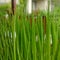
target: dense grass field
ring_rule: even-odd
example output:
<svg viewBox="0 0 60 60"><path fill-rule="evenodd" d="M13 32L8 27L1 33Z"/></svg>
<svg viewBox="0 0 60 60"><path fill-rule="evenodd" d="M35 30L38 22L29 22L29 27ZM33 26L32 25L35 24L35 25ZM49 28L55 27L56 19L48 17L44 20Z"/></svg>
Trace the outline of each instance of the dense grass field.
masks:
<svg viewBox="0 0 60 60"><path fill-rule="evenodd" d="M15 15L11 15L11 10L10 12L9 7L7 10L7 7L3 6L5 7L0 8L0 60L60 60L60 14L59 16L60 10L59 8L54 10L54 12L49 12L49 11L46 13L41 12L41 11L35 16L33 12L31 15L26 14L22 9L21 11L23 12L19 13L20 10L17 8ZM43 20L44 22L43 16L47 17L46 18L46 26L44 26ZM8 10L8 12L6 11ZM45 30L46 28L46 32ZM59 13L58 12L59 10Z"/></svg>

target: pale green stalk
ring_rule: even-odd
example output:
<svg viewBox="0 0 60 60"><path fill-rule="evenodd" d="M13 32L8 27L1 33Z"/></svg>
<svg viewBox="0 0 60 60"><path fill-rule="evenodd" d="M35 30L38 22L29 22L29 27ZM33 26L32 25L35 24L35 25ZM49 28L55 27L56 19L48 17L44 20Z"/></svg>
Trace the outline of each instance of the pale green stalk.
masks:
<svg viewBox="0 0 60 60"><path fill-rule="evenodd" d="M33 56L32 60L37 60L37 56L36 51L37 53L36 48L36 41L35 36L36 38L35 33L35 26L34 15L32 13L32 33L31 31L32 37L32 58Z"/></svg>

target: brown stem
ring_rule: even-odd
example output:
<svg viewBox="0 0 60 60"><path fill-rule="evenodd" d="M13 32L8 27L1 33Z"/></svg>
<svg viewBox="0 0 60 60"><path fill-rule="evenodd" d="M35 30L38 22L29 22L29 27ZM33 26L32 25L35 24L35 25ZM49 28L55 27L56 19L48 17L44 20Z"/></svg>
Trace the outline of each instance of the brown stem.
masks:
<svg viewBox="0 0 60 60"><path fill-rule="evenodd" d="M46 32L46 16L43 16L43 20L44 30L44 35Z"/></svg>
<svg viewBox="0 0 60 60"><path fill-rule="evenodd" d="M15 14L16 4L16 0L11 0L12 8L12 14Z"/></svg>

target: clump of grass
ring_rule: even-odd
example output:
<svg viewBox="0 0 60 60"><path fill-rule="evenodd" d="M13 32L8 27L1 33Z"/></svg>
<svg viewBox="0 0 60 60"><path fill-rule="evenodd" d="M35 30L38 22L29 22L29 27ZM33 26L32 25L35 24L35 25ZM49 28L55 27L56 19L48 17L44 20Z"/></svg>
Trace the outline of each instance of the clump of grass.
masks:
<svg viewBox="0 0 60 60"><path fill-rule="evenodd" d="M38 14L37 18L36 19L35 21L34 14L30 17L28 17L28 20L26 16L27 15L22 14L22 17L21 15L19 19L18 16L19 15L12 16L12 23L10 20L8 20L2 21L5 19L1 20L1 25L2 27L0 31L1 32L0 35L1 33L0 40L1 38L0 42L1 41L0 47L2 52L0 52L0 59L3 60L1 59L5 60L3 59L9 60L7 59L15 60L19 59L17 60L43 60L47 59L45 60L50 59L48 60L52 59L53 60L54 59L55 60L55 58L57 59L59 58L59 52L58 54L57 50L58 48L59 50L58 39L58 32L56 28L57 28L56 23L55 25L53 20L52 22L48 16L47 17L46 28L46 38L44 41L44 36L45 34L42 32L44 32L44 28L42 18L43 15L42 14ZM52 36L52 45L51 47L50 40L50 33ZM30 19L32 19L32 21L30 24ZM56 56L57 53L58 55L57 57L54 56ZM12 39L11 36L11 32L12 34ZM5 38L5 34L6 32L6 36ZM11 22L11 24L9 23ZM36 38L37 36L37 40Z"/></svg>
<svg viewBox="0 0 60 60"><path fill-rule="evenodd" d="M12 53L13 49L12 51L13 47L12 49L13 45L13 44L11 36L11 31L12 33L11 26L11 22L10 24L11 20L10 18L9 20L10 15L6 12L6 8L8 7L4 6L6 7L2 6L0 8L0 29L1 27L0 32L0 43L1 41L0 48L0 60L11 60L12 58L11 59ZM8 16L6 18L6 13ZM4 9L3 10L3 8L4 8Z"/></svg>
<svg viewBox="0 0 60 60"><path fill-rule="evenodd" d="M32 13L30 17L28 14L28 16L22 12L20 13L22 14L18 14L16 11L16 14L11 16L9 14L7 20L4 16L4 14L7 12L2 13L1 11L0 14L1 15L0 18L1 16L0 21L0 29L1 27L0 32L0 60L59 60L60 58L60 44L58 42L58 24L56 24L55 20L54 22L55 17L54 15L52 19L49 12L49 8L48 11L48 12L46 16L46 33L44 33L44 26L42 16L43 18L43 13L41 12L36 16L33 14ZM50 43L51 41L52 38L52 44ZM51 39L50 37L51 34ZM46 38L45 36L46 34Z"/></svg>

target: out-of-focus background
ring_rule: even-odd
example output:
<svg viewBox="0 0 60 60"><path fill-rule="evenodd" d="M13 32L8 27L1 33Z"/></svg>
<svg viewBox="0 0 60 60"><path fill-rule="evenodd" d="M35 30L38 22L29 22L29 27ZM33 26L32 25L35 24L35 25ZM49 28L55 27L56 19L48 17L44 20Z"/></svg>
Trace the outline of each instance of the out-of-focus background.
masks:
<svg viewBox="0 0 60 60"><path fill-rule="evenodd" d="M26 10L28 13L31 13L32 11L37 12L38 10L47 11L48 7L48 0L27 0L26 3L27 1L26 5L27 3ZM55 8L53 7L59 6L59 4L60 0L50 0L50 11L51 11ZM11 3L12 0L0 0L0 5L3 4L7 4ZM17 6L19 4L19 0L16 0Z"/></svg>

